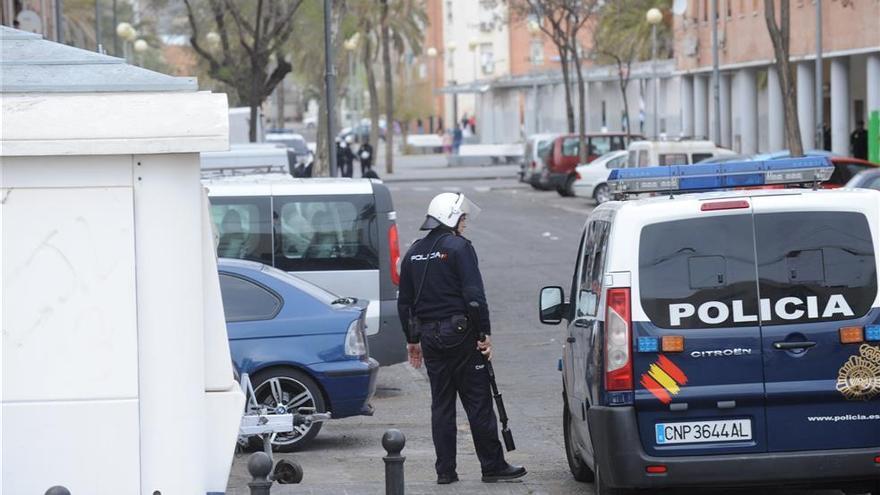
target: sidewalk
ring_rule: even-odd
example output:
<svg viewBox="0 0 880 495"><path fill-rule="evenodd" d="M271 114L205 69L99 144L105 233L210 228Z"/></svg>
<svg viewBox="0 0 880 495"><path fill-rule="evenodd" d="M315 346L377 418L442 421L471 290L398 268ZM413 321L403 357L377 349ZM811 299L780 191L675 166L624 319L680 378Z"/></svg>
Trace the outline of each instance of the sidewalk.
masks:
<svg viewBox="0 0 880 495"><path fill-rule="evenodd" d="M447 180L470 180L503 179L518 178L519 165L458 166L454 167L447 166L446 156L442 154L394 155L394 174L385 174L385 165L383 153L379 153L373 169L385 183L404 182L413 182ZM357 169L355 175L360 175Z"/></svg>

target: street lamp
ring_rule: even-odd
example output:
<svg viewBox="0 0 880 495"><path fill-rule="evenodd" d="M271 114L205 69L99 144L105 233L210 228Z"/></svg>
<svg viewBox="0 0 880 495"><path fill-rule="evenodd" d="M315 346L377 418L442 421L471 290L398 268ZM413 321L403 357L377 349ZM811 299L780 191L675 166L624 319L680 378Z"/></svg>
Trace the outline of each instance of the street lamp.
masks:
<svg viewBox="0 0 880 495"><path fill-rule="evenodd" d="M435 94L436 88L436 69L435 65L438 52L435 47L432 46L427 48L425 53L429 60L429 84L431 103L430 128L430 132L434 133L434 119L437 112L437 98Z"/></svg>
<svg viewBox="0 0 880 495"><path fill-rule="evenodd" d="M210 49L215 49L220 46L221 38L217 32L211 31L205 35L205 40L207 44Z"/></svg>
<svg viewBox="0 0 880 495"><path fill-rule="evenodd" d="M477 49L479 45L479 42L477 38L471 38L468 43L468 49L472 52L473 58L473 80L477 80Z"/></svg>
<svg viewBox="0 0 880 495"><path fill-rule="evenodd" d="M528 21L527 25L527 29L532 36L533 36L537 35L540 31L540 25L536 20L532 19Z"/></svg>
<svg viewBox="0 0 880 495"><path fill-rule="evenodd" d="M349 105L349 120L351 127L355 127L355 114L354 109L356 105L354 101L355 89L355 75L356 67L354 61L354 53L357 49L359 44L359 33L356 33L343 42L343 46L348 54L349 72L349 91L347 100Z"/></svg>
<svg viewBox="0 0 880 495"><path fill-rule="evenodd" d="M646 14L646 21L651 25L652 37L652 75L654 80L653 101L653 129L655 137L659 136L658 104L659 94L659 81L657 75L656 63L657 53L657 44L656 33L657 25L662 22L663 16L662 12L656 8L650 8Z"/></svg>
<svg viewBox="0 0 880 495"><path fill-rule="evenodd" d="M449 83L451 86L456 84L454 71L455 67L454 60L454 55L458 45L454 41L450 41L447 45L447 51L450 62L449 66L450 72L450 78ZM453 107L452 111L453 115L453 123L457 121L458 117L458 93L453 90L452 99Z"/></svg>
<svg viewBox="0 0 880 495"><path fill-rule="evenodd" d="M123 56L128 63L130 57L129 50L129 45L136 40L138 34L134 27L129 22L121 22L116 27L116 33L123 41Z"/></svg>
<svg viewBox="0 0 880 495"><path fill-rule="evenodd" d="M432 46L433 47L429 47L426 51L426 54L429 58L434 59L438 54L437 49Z"/></svg>

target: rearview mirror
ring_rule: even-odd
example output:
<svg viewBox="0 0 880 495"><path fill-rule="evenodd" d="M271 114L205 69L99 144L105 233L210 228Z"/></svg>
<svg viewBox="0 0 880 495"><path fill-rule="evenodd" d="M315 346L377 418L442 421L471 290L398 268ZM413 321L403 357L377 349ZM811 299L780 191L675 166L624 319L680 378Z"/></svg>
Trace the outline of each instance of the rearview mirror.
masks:
<svg viewBox="0 0 880 495"><path fill-rule="evenodd" d="M540 320L543 324L554 325L559 324L562 320L567 310L567 305L564 301L564 292L562 288L557 286L543 287L540 294L540 311L539 316Z"/></svg>

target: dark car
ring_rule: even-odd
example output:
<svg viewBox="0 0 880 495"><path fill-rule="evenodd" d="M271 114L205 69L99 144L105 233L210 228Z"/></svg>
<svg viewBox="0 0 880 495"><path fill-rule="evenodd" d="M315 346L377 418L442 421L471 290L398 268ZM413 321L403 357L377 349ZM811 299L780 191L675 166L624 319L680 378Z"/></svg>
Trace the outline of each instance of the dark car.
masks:
<svg viewBox="0 0 880 495"><path fill-rule="evenodd" d="M880 168L873 168L875 169L866 170L861 172L856 175L846 183L845 187L854 188L864 188L880 190Z"/></svg>
<svg viewBox="0 0 880 495"><path fill-rule="evenodd" d="M371 415L373 411L370 401L375 391L379 363L370 357L364 328L365 304L350 298L341 298L319 287L273 267L250 261L220 258L219 275L232 359L237 370L250 376L257 402L278 413L299 412L331 412L334 419L358 415ZM276 435L273 445L274 450L287 451L301 449L319 433L322 423L307 423L297 427L292 433Z"/></svg>
<svg viewBox="0 0 880 495"><path fill-rule="evenodd" d="M822 150L808 150L804 152L804 156L825 156L830 159L835 168L830 180L821 184L820 188L831 189L841 187L845 185L856 175L862 171L876 169L878 164L857 158L838 155ZM790 158L792 154L787 150L783 150L775 153L753 156L753 160L772 160Z"/></svg>
<svg viewBox="0 0 880 495"><path fill-rule="evenodd" d="M579 134L569 134L556 137L547 151L547 155L545 159L545 183L550 188L556 189L561 196L571 196L575 195L573 187L576 177L575 169L579 164ZM626 149L630 141L643 139L642 136L633 134L628 137L625 133L587 133L587 163L610 151Z"/></svg>

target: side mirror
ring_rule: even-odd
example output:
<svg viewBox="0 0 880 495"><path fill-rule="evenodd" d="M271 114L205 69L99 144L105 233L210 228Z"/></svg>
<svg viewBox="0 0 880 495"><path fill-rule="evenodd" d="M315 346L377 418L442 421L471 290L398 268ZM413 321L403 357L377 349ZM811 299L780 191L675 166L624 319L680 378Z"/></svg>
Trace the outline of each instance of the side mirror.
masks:
<svg viewBox="0 0 880 495"><path fill-rule="evenodd" d="M562 288L557 286L543 287L540 294L540 308L539 319L543 324L552 325L560 324L567 310L568 305L564 301L564 292Z"/></svg>

